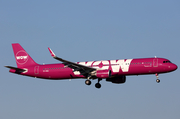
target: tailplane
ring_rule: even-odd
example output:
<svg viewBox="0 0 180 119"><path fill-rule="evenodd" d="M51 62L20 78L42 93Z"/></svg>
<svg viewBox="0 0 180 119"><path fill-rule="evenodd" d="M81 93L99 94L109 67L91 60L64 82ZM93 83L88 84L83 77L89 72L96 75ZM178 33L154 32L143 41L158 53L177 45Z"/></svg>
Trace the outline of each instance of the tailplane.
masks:
<svg viewBox="0 0 180 119"><path fill-rule="evenodd" d="M30 56L21 46L19 43L13 43L12 45L14 53L15 59L16 59L17 67L20 68L33 65L37 65L37 64Z"/></svg>

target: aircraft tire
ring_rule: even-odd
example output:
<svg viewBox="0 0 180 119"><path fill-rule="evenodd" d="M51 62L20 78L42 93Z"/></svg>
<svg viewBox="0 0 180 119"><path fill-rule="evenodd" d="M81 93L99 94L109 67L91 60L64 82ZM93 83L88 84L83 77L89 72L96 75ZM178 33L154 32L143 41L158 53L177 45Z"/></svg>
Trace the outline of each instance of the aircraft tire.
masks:
<svg viewBox="0 0 180 119"><path fill-rule="evenodd" d="M87 85L91 85L91 81L90 80L86 80L85 83Z"/></svg>
<svg viewBox="0 0 180 119"><path fill-rule="evenodd" d="M97 83L96 82L95 87L99 89L100 87L101 89L101 84L99 83Z"/></svg>
<svg viewBox="0 0 180 119"><path fill-rule="evenodd" d="M158 79L155 81L158 83L160 83L160 80Z"/></svg>

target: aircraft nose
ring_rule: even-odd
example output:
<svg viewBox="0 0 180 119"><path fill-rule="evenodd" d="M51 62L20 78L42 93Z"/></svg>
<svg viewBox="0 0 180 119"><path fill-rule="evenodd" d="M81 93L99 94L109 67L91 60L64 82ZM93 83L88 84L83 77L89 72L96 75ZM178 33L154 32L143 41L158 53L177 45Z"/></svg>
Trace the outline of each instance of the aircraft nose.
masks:
<svg viewBox="0 0 180 119"><path fill-rule="evenodd" d="M170 67L172 71L176 70L178 68L177 65L174 64L173 63Z"/></svg>

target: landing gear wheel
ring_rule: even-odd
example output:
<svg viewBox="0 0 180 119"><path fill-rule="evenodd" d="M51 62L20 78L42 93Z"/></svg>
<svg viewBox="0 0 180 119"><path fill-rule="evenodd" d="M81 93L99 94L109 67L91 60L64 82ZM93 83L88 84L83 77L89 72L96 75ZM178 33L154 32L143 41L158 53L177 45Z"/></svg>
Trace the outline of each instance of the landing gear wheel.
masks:
<svg viewBox="0 0 180 119"><path fill-rule="evenodd" d="M85 83L87 85L91 85L91 81L90 80L86 80Z"/></svg>
<svg viewBox="0 0 180 119"><path fill-rule="evenodd" d="M101 84L99 83L97 83L96 82L95 87L99 89L100 87L101 89Z"/></svg>
<svg viewBox="0 0 180 119"><path fill-rule="evenodd" d="M158 79L155 81L158 83L160 83L160 80Z"/></svg>
<svg viewBox="0 0 180 119"><path fill-rule="evenodd" d="M157 79L156 82L159 83L160 83L160 80L158 79L159 77L157 72L156 74L155 74Z"/></svg>

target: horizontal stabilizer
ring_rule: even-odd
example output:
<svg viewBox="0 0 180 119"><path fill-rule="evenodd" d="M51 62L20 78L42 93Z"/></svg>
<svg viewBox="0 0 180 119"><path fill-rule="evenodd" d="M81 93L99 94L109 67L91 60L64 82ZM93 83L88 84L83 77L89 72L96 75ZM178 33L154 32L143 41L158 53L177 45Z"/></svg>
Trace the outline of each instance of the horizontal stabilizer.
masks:
<svg viewBox="0 0 180 119"><path fill-rule="evenodd" d="M23 72L27 70L24 69L21 69L16 67L8 66L4 66L7 68L13 69L17 71Z"/></svg>

